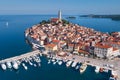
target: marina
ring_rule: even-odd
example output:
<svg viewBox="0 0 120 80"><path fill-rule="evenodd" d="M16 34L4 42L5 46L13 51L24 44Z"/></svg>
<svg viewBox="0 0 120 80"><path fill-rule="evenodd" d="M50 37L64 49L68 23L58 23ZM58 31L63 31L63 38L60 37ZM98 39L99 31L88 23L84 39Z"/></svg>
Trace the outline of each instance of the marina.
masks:
<svg viewBox="0 0 120 80"><path fill-rule="evenodd" d="M80 69L80 73L82 73L86 70L87 66L87 65L94 66L96 67L95 72L97 72L98 74L100 67L103 68L107 69L112 71L112 74L117 76L119 77L120 70L119 66L120 64L119 64L120 61L116 61L119 63L114 63L113 61L108 61L98 60L90 59L92 58L83 57L75 55L71 55L64 57L56 56L58 55L51 55L53 56L51 61L49 58L48 60L48 64L52 61L54 65L57 63L60 65L62 65L63 61L64 62L66 63L66 67L70 67L70 66L75 68L76 70L79 69ZM1 68L4 70L8 69L6 68L11 68L13 67L16 71L19 67L20 63L22 63L22 65L26 71L28 69L26 65L23 63L21 62L24 61L35 67L38 65L31 63L33 62L29 61L33 59L35 62L39 63L41 62L40 58L39 58L34 55L39 55L41 54L47 56L49 56L49 54L46 55L46 54L40 52L40 50L35 50L37 51L34 51L18 56L10 58L3 60L0 61ZM106 67L105 64L110 65L114 65L114 67L112 66ZM82 63L82 64L81 66L77 65L77 63ZM86 62L89 61L89 63ZM13 65L13 66L10 65L14 64ZM40 64L39 65L40 67Z"/></svg>

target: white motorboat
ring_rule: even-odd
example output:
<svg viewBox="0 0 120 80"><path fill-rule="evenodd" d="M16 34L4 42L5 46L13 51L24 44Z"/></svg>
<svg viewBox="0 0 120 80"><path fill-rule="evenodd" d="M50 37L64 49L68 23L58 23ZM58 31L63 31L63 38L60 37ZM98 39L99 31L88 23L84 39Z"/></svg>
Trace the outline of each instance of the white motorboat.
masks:
<svg viewBox="0 0 120 80"><path fill-rule="evenodd" d="M78 63L74 61L72 65L72 67L75 67L77 64Z"/></svg>
<svg viewBox="0 0 120 80"><path fill-rule="evenodd" d="M68 67L71 65L72 61L71 60L67 62L66 65Z"/></svg>
<svg viewBox="0 0 120 80"><path fill-rule="evenodd" d="M28 69L26 65L23 63L22 64L22 65L26 71Z"/></svg>
<svg viewBox="0 0 120 80"><path fill-rule="evenodd" d="M6 62L6 64L8 68L12 68L11 62Z"/></svg>
<svg viewBox="0 0 120 80"><path fill-rule="evenodd" d="M82 73L86 70L87 66L87 64L85 63L83 63L80 68L79 71L80 69L80 73Z"/></svg>
<svg viewBox="0 0 120 80"><path fill-rule="evenodd" d="M5 70L7 69L6 65L2 63L1 66L2 69Z"/></svg>
<svg viewBox="0 0 120 80"><path fill-rule="evenodd" d="M19 68L17 62L15 61L11 62L13 63L13 68L17 70Z"/></svg>
<svg viewBox="0 0 120 80"><path fill-rule="evenodd" d="M36 63L35 65L34 63L34 67L37 67Z"/></svg>
<svg viewBox="0 0 120 80"><path fill-rule="evenodd" d="M32 67L33 63L30 61L29 62L29 63Z"/></svg>
<svg viewBox="0 0 120 80"><path fill-rule="evenodd" d="M96 66L95 71L97 73L99 73L100 67L98 66Z"/></svg>
<svg viewBox="0 0 120 80"><path fill-rule="evenodd" d="M80 66L78 64L75 69L78 70Z"/></svg>
<svg viewBox="0 0 120 80"><path fill-rule="evenodd" d="M62 65L62 61L59 61L58 64L61 65Z"/></svg>

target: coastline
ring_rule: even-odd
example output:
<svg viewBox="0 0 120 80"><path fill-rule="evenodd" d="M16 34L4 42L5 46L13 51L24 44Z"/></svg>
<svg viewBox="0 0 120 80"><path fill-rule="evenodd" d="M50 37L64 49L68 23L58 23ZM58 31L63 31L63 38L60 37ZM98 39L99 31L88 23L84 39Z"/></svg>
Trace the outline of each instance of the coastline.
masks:
<svg viewBox="0 0 120 80"><path fill-rule="evenodd" d="M81 63L89 61L91 62L86 64L88 65L95 66L101 66L99 67L104 68L112 71L117 70L118 74L119 72L120 74L118 66L119 64L115 62L117 61L111 61L113 60L109 61L111 60L107 61L109 60L103 60L95 59L84 57L77 55L72 54L72 57L70 57L67 59L72 61L73 60L73 62L74 62L78 63L80 60L80 64ZM109 65L113 65L116 67L112 68L108 67L111 66ZM106 64L108 65L110 66L104 66L106 65ZM120 61L119 59L117 62ZM39 23L38 26L40 26ZM48 52L50 51L48 50L47 50ZM61 59L64 60L64 58ZM27 29L26 32L28 31ZM35 27L34 25L33 27ZM38 45L40 45L39 43ZM74 60L72 59L74 59L76 60ZM65 57L65 59L66 59L66 58ZM118 75L117 74L117 76L118 76Z"/></svg>

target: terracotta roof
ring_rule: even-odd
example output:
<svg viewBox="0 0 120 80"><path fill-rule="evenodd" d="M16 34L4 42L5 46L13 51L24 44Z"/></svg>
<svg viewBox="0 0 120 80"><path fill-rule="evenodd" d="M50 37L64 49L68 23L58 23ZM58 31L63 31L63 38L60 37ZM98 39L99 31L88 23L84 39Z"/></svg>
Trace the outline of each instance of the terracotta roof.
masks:
<svg viewBox="0 0 120 80"><path fill-rule="evenodd" d="M73 44L69 44L67 45L73 47L75 45Z"/></svg>
<svg viewBox="0 0 120 80"><path fill-rule="evenodd" d="M52 42L59 43L61 41L57 40L52 40Z"/></svg>
<svg viewBox="0 0 120 80"><path fill-rule="evenodd" d="M52 18L51 20L52 22L56 22L60 19L56 18Z"/></svg>
<svg viewBox="0 0 120 80"><path fill-rule="evenodd" d="M55 44L47 44L46 47L52 48L56 46Z"/></svg>
<svg viewBox="0 0 120 80"><path fill-rule="evenodd" d="M113 47L105 44L96 44L95 47L102 48L106 48L104 49L111 48Z"/></svg>
<svg viewBox="0 0 120 80"><path fill-rule="evenodd" d="M114 51L118 50L118 48L113 48L113 52Z"/></svg>
<svg viewBox="0 0 120 80"><path fill-rule="evenodd" d="M89 53L83 50L79 50L78 52L80 53L89 54Z"/></svg>

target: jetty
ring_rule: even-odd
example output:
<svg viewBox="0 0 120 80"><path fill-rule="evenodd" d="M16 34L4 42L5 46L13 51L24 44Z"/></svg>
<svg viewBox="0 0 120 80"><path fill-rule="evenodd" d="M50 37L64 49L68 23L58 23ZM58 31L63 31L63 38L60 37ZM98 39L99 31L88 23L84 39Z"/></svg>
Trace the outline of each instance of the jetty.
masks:
<svg viewBox="0 0 120 80"><path fill-rule="evenodd" d="M39 55L40 53L40 51L39 50L35 50L35 51L30 52L17 56L9 58L2 60L0 60L0 64L8 62L16 61L21 60L25 58L28 58L35 55Z"/></svg>

